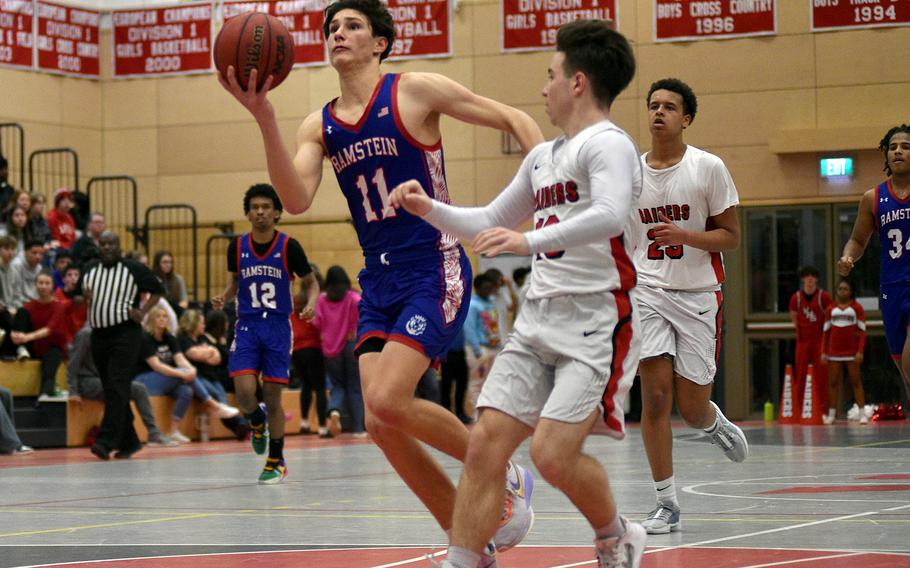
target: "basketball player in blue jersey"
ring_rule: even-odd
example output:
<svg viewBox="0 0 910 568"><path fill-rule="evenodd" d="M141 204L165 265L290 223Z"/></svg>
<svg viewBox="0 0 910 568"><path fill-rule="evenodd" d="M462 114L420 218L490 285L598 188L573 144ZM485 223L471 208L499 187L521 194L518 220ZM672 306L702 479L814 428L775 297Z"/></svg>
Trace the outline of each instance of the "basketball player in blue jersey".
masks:
<svg viewBox="0 0 910 568"><path fill-rule="evenodd" d="M877 230L881 248L880 281L880 305L890 353L900 371L908 395L910 395L910 344L907 340L907 329L910 324L910 126L903 124L889 130L881 141L879 147L885 158L884 170L890 177L876 187L865 192L861 200L852 233L838 262L838 271L842 277L849 275L856 262L863 254L873 232Z"/></svg>
<svg viewBox="0 0 910 568"><path fill-rule="evenodd" d="M264 141L270 178L290 213L299 213L309 209L322 178L322 160L328 159L346 198L367 265L359 278L363 292L357 345L369 433L406 484L416 493L444 530L450 529L456 489L446 473L419 442L423 442L463 462L468 442L468 430L456 417L437 404L413 398L416 384L430 363L445 353L466 317L472 279L470 265L456 240L389 204L389 191L406 180L418 178L435 200L449 202L440 132L440 115L447 115L467 123L499 129L513 135L526 153L544 139L538 126L526 113L478 95L442 75L427 73L384 74L379 63L390 54L396 33L390 13L381 0L339 0L326 7L324 29L331 64L338 73L341 94L322 109L309 114L297 132L297 149L293 157L286 149L267 93L271 76L260 91L240 88L233 69L218 80L256 119ZM523 514L523 527L506 537L517 515L506 516L496 544L502 549L519 541L529 526L529 514ZM524 470L510 467L510 479L519 488L511 495L526 498ZM530 513L510 502L505 510Z"/></svg>
<svg viewBox="0 0 910 568"><path fill-rule="evenodd" d="M237 297L237 318L234 340L230 348L228 371L234 381L238 404L250 422L253 448L258 455L269 449L266 464L259 478L259 484L277 484L288 474L283 455L285 416L281 401L283 388L288 384L292 342L291 317L293 310L293 281L296 276L302 278L302 289L307 295L307 302L301 312L304 317L312 318L318 294L318 285L302 247L297 240L275 229L283 209L281 201L274 189L269 184L257 184L249 188L244 197L244 211L252 226L250 232L230 242L227 253L228 271L232 273L231 283L223 294L212 298L213 308L222 309L226 300ZM257 402L256 391L260 377L265 405L265 413Z"/></svg>

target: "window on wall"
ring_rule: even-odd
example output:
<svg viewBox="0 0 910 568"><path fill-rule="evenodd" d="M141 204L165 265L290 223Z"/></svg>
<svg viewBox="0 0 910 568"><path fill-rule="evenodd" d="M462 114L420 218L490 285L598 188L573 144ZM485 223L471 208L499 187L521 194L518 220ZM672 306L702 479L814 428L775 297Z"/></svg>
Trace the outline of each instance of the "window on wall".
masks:
<svg viewBox="0 0 910 568"><path fill-rule="evenodd" d="M819 269L821 276L820 281L823 287L828 282L831 269L828 265L828 232L829 207L823 205L765 208L749 208L745 210L749 279L749 313L787 313L790 296L799 288L798 270L801 266L812 265Z"/></svg>

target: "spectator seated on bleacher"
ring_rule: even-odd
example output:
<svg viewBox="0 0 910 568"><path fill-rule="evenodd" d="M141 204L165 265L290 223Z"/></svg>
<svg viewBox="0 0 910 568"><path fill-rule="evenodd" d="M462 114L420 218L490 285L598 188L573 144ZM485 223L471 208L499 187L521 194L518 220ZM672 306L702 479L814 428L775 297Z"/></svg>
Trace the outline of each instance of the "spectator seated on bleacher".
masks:
<svg viewBox="0 0 910 568"><path fill-rule="evenodd" d="M10 339L17 347L17 356L28 354L41 361L41 386L38 402L44 402L65 400L63 393L57 391L56 382L56 373L65 356L68 331L65 306L53 295L53 280L49 271L43 271L36 277L37 299L28 301L14 316Z"/></svg>
<svg viewBox="0 0 910 568"><path fill-rule="evenodd" d="M69 362L67 368L67 383L69 394L69 402L81 405L82 399L100 401L104 399L104 389L91 353L91 328L86 325L76 333L69 351ZM134 402L141 418L148 432L148 446L175 446L177 442L166 436L161 432L156 423L147 388L143 384L133 381L130 392L130 400Z"/></svg>
<svg viewBox="0 0 910 568"><path fill-rule="evenodd" d="M69 331L68 336L68 341L72 341L72 339L78 331L82 329L87 319L87 305L78 288L78 284L81 276L81 270L79 266L71 265L65 269L63 276L63 287L55 288L54 293L57 298L65 307Z"/></svg>
<svg viewBox="0 0 910 568"><path fill-rule="evenodd" d="M25 230L27 240L35 240L44 243L46 252L56 249L59 245L52 237L50 229L45 216L46 212L46 197L42 194L34 191L31 195L31 203L28 213L28 217Z"/></svg>
<svg viewBox="0 0 910 568"><path fill-rule="evenodd" d="M145 385L150 395L157 396L167 395L176 399L172 415L170 437L180 443L186 443L191 440L179 431L178 425L185 415L194 396L203 404L204 409L217 419L228 419L240 415L238 410L212 398L197 379L197 369L189 363L180 348L176 338L168 330L168 316L164 310L157 306L148 311L140 354L141 362L135 380Z"/></svg>
<svg viewBox="0 0 910 568"><path fill-rule="evenodd" d="M104 215L99 212L93 212L88 222L86 231L74 244L70 252L71 252L73 263L81 267L90 261L100 256L100 249L99 240L101 235L106 229L106 221Z"/></svg>
<svg viewBox="0 0 910 568"><path fill-rule="evenodd" d="M197 372L196 380L201 383L211 397L222 403L227 403L227 395L226 390L219 378L220 373L227 373L226 360L220 350L205 334L205 318L198 310L189 309L184 311L179 320L178 344L186 357L196 368ZM222 419L222 423L233 432L239 440L244 440L250 431L249 423L239 415L231 418Z"/></svg>
<svg viewBox="0 0 910 568"><path fill-rule="evenodd" d="M53 259L52 273L54 282L54 287L55 291L59 288L63 288L63 279L65 271L72 263L71 253L62 250L57 252Z"/></svg>
<svg viewBox="0 0 910 568"><path fill-rule="evenodd" d="M33 452L32 448L23 444L20 439L15 428L13 409L13 396L10 390L0 386L0 420L0 454L25 454Z"/></svg>
<svg viewBox="0 0 910 568"><path fill-rule="evenodd" d="M47 221L51 231L52 238L59 243L59 248L66 250L70 250L74 244L77 237L76 224L71 212L74 206L73 195L69 189L65 188L58 188L54 194L54 209L47 213Z"/></svg>
<svg viewBox="0 0 910 568"><path fill-rule="evenodd" d="M44 252L43 244L37 241L29 241L26 245L24 254L16 257L11 263L13 279L13 288L14 299L12 303L18 307L23 305L30 300L37 299L38 295L36 284L38 274L43 270L42 263Z"/></svg>
<svg viewBox="0 0 910 568"><path fill-rule="evenodd" d="M27 215L26 210L15 204L10 212L10 215L0 227L0 236L9 236L16 240L17 248L17 254L21 256L25 249L27 238L26 228L27 224Z"/></svg>
<svg viewBox="0 0 910 568"><path fill-rule="evenodd" d="M180 274L176 273L174 259L173 255L168 250L161 250L155 253L152 270L162 283L165 289L165 293L164 297L179 316L189 305L189 301L184 279Z"/></svg>

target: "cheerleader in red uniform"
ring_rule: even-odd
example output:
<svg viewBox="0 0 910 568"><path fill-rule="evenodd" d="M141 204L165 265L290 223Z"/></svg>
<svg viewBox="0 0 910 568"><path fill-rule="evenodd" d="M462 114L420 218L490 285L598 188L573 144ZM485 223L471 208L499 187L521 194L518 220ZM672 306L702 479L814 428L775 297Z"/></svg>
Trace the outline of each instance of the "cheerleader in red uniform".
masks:
<svg viewBox="0 0 910 568"><path fill-rule="evenodd" d="M860 424L866 424L868 420L862 410L865 404L865 399L860 372L860 366L863 360L866 337L866 326L864 309L855 300L855 295L852 283L846 279L842 279L837 285L834 303L829 306L825 312L822 360L828 363L828 394L829 408L824 420L825 425L833 423L836 415L836 406L844 367L846 369L853 390L855 401L860 409Z"/></svg>

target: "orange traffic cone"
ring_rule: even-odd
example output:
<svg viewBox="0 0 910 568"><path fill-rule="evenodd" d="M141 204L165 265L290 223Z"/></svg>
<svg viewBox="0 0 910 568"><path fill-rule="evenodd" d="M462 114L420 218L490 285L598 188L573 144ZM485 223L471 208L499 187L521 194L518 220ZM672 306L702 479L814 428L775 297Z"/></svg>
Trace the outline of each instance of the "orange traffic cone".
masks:
<svg viewBox="0 0 910 568"><path fill-rule="evenodd" d="M793 377L793 372L792 365L786 364L782 392L779 404L779 420L780 424L795 424L799 423L798 417L796 416L794 408Z"/></svg>
<svg viewBox="0 0 910 568"><path fill-rule="evenodd" d="M823 413L820 389L815 386L813 381L814 369L814 365L810 364L807 371L804 395L803 396L802 410L799 422L804 425L823 425Z"/></svg>

